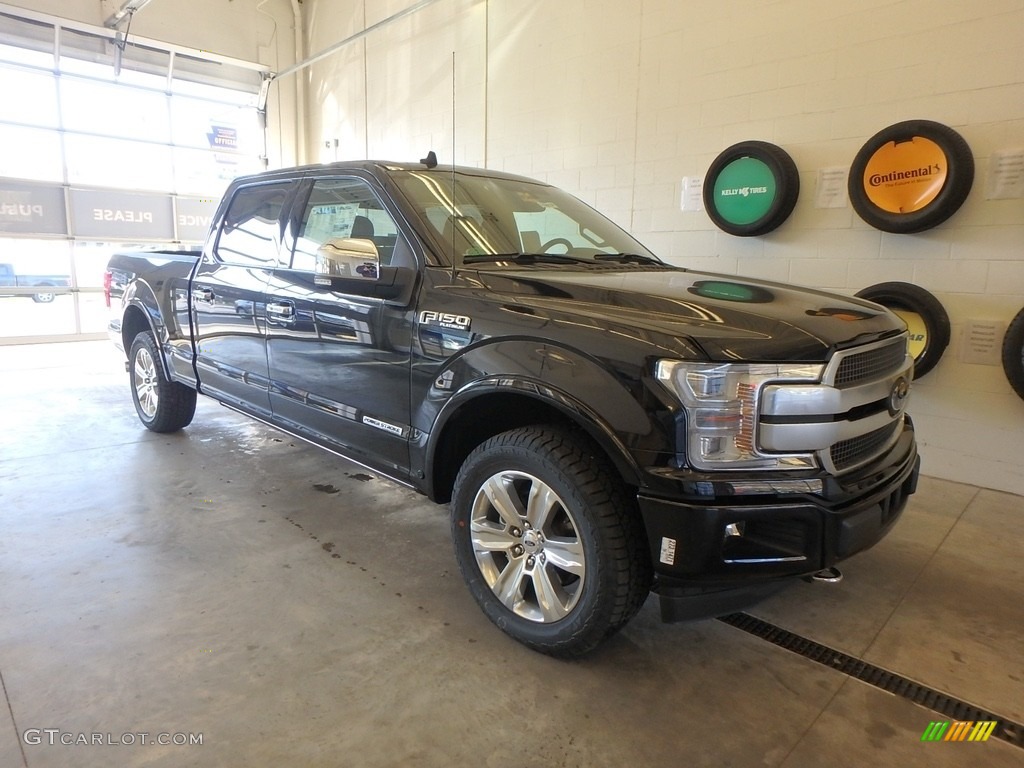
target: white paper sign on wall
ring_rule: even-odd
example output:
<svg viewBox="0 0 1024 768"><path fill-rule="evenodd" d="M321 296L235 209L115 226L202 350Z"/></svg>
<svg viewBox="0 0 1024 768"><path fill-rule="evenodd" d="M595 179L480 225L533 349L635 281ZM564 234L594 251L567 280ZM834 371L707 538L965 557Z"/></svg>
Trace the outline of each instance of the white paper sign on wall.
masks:
<svg viewBox="0 0 1024 768"><path fill-rule="evenodd" d="M986 199L1016 199L1024 197L1024 149L1014 149L994 152L990 160L986 191Z"/></svg>
<svg viewBox="0 0 1024 768"><path fill-rule="evenodd" d="M703 176L685 176L682 181L681 204L681 210L687 212L696 212L703 211L702 186L703 188Z"/></svg>
<svg viewBox="0 0 1024 768"><path fill-rule="evenodd" d="M820 209L839 208L846 207L848 200L847 184L848 172L847 167L828 167L818 169L815 202L815 207Z"/></svg>

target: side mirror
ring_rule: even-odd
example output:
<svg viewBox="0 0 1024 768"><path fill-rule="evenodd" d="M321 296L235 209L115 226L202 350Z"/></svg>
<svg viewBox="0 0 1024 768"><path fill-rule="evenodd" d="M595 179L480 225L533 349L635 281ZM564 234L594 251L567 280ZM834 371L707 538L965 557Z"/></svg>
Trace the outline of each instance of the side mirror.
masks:
<svg viewBox="0 0 1024 768"><path fill-rule="evenodd" d="M377 281L380 276L380 257L376 246L371 240L359 238L331 238L324 243L317 249L315 274L329 278L337 277L352 280Z"/></svg>

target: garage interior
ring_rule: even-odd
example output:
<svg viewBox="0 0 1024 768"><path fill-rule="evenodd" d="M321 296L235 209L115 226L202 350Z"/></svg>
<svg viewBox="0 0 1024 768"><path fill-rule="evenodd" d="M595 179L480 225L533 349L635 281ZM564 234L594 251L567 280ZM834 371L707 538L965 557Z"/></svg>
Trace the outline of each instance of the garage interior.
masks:
<svg viewBox="0 0 1024 768"><path fill-rule="evenodd" d="M0 200L9 205L28 190L61 201L63 219L3 220L0 261L27 273L69 275L48 302L17 286L0 303L0 379L6 427L0 438L0 766L345 765L617 766L645 762L716 766L1019 765L1024 742L1020 515L1024 513L1024 406L976 330L1002 331L1024 302L1024 194L996 171L1024 152L1024 3L936 2L725 2L710 6L655 1L364 0L29 0L0 3L0 78L17 96L0 104L0 139L19 150L0 159ZM431 148L446 160L547 179L606 213L668 261L698 269L796 283L850 295L873 283L902 280L929 289L950 314L951 343L936 368L913 385L912 403L925 475L897 527L879 545L843 564L840 584L798 583L744 613L761 623L715 620L662 625L653 596L624 631L581 662L558 661L527 650L495 630L467 593L452 555L447 510L384 478L202 399L193 425L173 436L147 433L134 414L122 356L106 339L102 270L110 253L130 247L194 246L228 177L260 168L361 158L416 160ZM953 126L970 143L976 168L975 185L960 211L934 229L911 236L881 232L815 194L830 170L845 169L866 139L887 125L918 117ZM803 191L789 220L767 236L734 238L684 202L686 188L726 146L751 138L775 142L796 160ZM981 743L938 743L923 739L931 724L944 721L999 721L999 735ZM138 210L137 220L91 218L88 211ZM142 744L164 733L201 743ZM21 97L52 92L51 106Z"/></svg>

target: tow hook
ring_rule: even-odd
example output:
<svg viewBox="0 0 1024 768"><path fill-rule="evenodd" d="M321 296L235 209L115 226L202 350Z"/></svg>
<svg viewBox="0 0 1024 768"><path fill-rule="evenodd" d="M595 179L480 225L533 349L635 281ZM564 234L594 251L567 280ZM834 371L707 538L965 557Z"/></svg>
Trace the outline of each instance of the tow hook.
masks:
<svg viewBox="0 0 1024 768"><path fill-rule="evenodd" d="M838 568L830 567L817 572L803 578L809 582L832 583L838 583L843 579L843 575Z"/></svg>

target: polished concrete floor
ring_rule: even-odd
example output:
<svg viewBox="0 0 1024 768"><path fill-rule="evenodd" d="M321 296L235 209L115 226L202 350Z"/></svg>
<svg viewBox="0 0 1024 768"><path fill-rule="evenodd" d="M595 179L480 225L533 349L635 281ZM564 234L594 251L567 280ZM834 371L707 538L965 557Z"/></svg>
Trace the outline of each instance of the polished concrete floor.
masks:
<svg viewBox="0 0 1024 768"><path fill-rule="evenodd" d="M348 463L202 400L193 426L174 436L151 435L135 419L123 366L106 342L0 348L0 660L0 766L483 766L785 766L1021 766L1024 749L993 738L986 743L922 743L929 722L950 719L714 620L661 625L655 600L613 641L585 661L566 663L538 655L508 640L487 621L462 586L450 547L445 509ZM1024 533L1024 498L926 477L896 530L876 548L847 562L839 585L799 583L749 612L802 635L935 688L1014 721L1024 721Z"/></svg>

